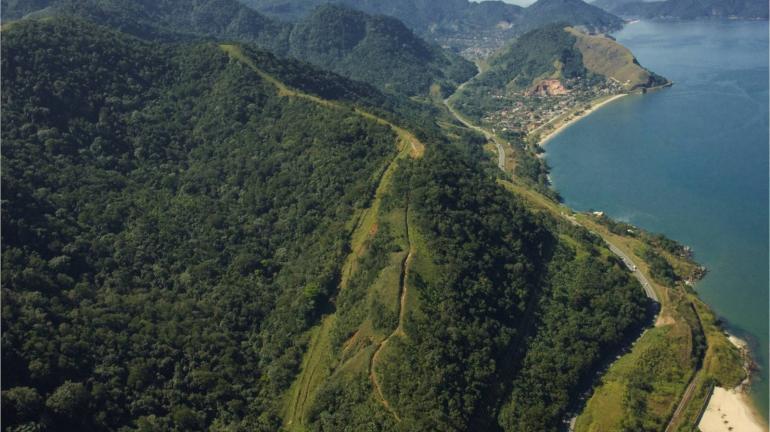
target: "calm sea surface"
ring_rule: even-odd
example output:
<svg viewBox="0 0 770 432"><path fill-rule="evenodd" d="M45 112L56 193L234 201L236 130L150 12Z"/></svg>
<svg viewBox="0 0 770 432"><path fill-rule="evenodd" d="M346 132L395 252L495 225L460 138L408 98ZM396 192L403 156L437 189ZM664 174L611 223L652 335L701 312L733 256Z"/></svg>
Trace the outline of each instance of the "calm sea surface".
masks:
<svg viewBox="0 0 770 432"><path fill-rule="evenodd" d="M710 274L696 286L699 294L728 324L728 330L749 341L761 371L752 388L752 395L759 409L768 415L768 309L769 305L768 206L768 22L717 22L665 23L641 22L629 25L614 36L632 50L642 65L674 81L674 87L653 94L627 97L608 105L564 131L546 145L547 159L552 168L552 181L567 203L577 210L603 210L613 217L668 236L693 247L698 261L709 268Z"/></svg>

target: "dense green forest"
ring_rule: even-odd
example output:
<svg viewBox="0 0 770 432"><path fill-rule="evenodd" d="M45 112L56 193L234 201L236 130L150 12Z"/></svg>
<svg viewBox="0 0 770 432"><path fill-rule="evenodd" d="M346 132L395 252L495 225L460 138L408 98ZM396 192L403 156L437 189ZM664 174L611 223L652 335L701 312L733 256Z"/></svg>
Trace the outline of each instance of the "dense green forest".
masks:
<svg viewBox="0 0 770 432"><path fill-rule="evenodd" d="M354 354L348 344L337 344L331 373L307 414L307 426L312 430L455 430L556 431L564 415L596 366L646 320L647 302L639 286L601 246L600 241L583 230L528 211L521 202L485 177L472 162L449 150L440 152L427 152L425 158L411 163L396 174L391 200L402 206L408 201L411 214L410 236L424 240L410 269L409 285L418 292L408 302L404 336L393 339L380 368L383 394L393 412L390 416L371 396L373 390L365 368L356 368L356 356L371 354L372 346L361 342ZM373 239L372 248L384 248L393 243L391 229ZM349 330L341 340L360 341L359 331ZM376 278L363 279L369 290L377 290ZM338 320L343 319L343 310L337 309Z"/></svg>
<svg viewBox="0 0 770 432"><path fill-rule="evenodd" d="M481 163L480 140L468 133L449 140L429 121L435 112L326 72L246 46L239 48L247 63L208 41L168 45L145 41L76 19L25 20L3 30L2 63L2 196L2 412L5 430L275 430L300 426L315 430L555 430L596 366L645 322L647 302L638 284L591 233L532 212L518 198L498 186ZM426 147L424 157L409 160L396 150L405 133L387 122L407 127ZM322 351L332 358L322 379L307 384L302 379L313 353ZM287 422L286 406L295 388L302 394L304 385L314 395L296 416L300 425ZM359 249L356 237L361 231L366 235Z"/></svg>
<svg viewBox="0 0 770 432"><path fill-rule="evenodd" d="M289 49L292 56L355 79L374 84L380 88L406 94L426 94L433 83L441 86L446 97L460 84L477 74L475 66L462 58L421 40L398 20L383 16L370 16L348 8L337 6L322 6L294 26L290 36Z"/></svg>
<svg viewBox="0 0 770 432"><path fill-rule="evenodd" d="M408 95L428 95L433 84L438 84L447 96L460 84L477 73L474 65L461 57L434 44L423 41L397 20L381 16L374 17L345 7L333 6L321 7L301 22L291 24L271 19L241 4L236 0L198 0L192 3L181 0L158 1L143 0L128 2L120 0L48 0L30 4L3 0L3 19L14 19L31 12L44 9L32 15L42 16L73 15L146 39L156 41L192 41L204 39L229 40L253 43L280 56L297 58L350 78L372 84L385 91Z"/></svg>
<svg viewBox="0 0 770 432"><path fill-rule="evenodd" d="M47 426L51 430L114 430L124 426L144 430L195 430L239 424L250 430L276 430L275 403L296 369L304 342L298 335L317 318L336 288L337 273L354 210L365 205L383 165L395 152L395 135L386 127L350 111L277 95L275 89L212 44L172 47L148 44L77 21L23 22L3 32L3 283L3 425Z"/></svg>

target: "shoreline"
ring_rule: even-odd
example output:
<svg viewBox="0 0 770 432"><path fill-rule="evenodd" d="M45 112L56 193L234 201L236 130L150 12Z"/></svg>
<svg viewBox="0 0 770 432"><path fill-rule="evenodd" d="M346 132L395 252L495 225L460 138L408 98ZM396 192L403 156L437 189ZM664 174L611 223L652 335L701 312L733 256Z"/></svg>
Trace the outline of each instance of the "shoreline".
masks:
<svg viewBox="0 0 770 432"><path fill-rule="evenodd" d="M761 418L751 404L750 398L744 391L737 389L727 389L720 387L714 387L707 406L698 424L700 432L726 432L730 431L741 432L767 432L767 426L763 424Z"/></svg>
<svg viewBox="0 0 770 432"><path fill-rule="evenodd" d="M725 331L728 340L739 349L746 362L745 367L747 374L746 380L734 388L728 389L721 387L714 387L707 404L698 423L698 427L701 432L726 432L731 431L754 432L768 432L768 422L761 415L747 391L751 380L750 362L752 362L747 342Z"/></svg>
<svg viewBox="0 0 770 432"><path fill-rule="evenodd" d="M537 146L543 148L545 144L568 127L588 116L607 104L629 95L629 93L622 93L610 97L598 103L582 113L580 115L574 116L568 120L558 125L556 128L546 135L538 140Z"/></svg>

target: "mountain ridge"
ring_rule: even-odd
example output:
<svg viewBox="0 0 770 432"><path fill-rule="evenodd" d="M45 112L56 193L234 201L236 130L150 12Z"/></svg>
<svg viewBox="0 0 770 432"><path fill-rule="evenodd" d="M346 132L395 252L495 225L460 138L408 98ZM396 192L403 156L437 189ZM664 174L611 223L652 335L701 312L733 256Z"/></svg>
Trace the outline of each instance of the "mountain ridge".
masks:
<svg viewBox="0 0 770 432"><path fill-rule="evenodd" d="M432 85L437 84L448 94L460 83L474 74L473 65L459 56L420 39L398 21L390 18L369 16L351 9L328 5L321 7L301 22L294 24L285 23L268 18L234 0L198 0L192 4L184 1L171 1L157 2L146 0L128 3L118 0L49 0L35 5L43 8L31 16L71 15L79 16L139 37L151 40L175 40L180 42L211 38L254 43L281 56L294 57L349 77L367 82L389 91L409 95L429 95ZM348 28L360 28L361 32L359 39L346 41L351 45L337 45L335 50L323 49L338 43L338 35L345 35ZM21 8L10 9L10 16L19 15Z"/></svg>
<svg viewBox="0 0 770 432"><path fill-rule="evenodd" d="M437 3L429 0L396 0L392 1L374 0L344 0L339 3L373 14L382 14L398 18L419 35L455 49L469 48L469 40L481 45L486 39L506 39L526 32L544 24L563 21L596 32L605 32L619 29L624 24L622 20L608 12L579 0L539 0L526 8L498 1L472 2L468 0L455 0ZM271 16L290 21L301 19L317 6L332 2L328 0L239 0L244 4Z"/></svg>

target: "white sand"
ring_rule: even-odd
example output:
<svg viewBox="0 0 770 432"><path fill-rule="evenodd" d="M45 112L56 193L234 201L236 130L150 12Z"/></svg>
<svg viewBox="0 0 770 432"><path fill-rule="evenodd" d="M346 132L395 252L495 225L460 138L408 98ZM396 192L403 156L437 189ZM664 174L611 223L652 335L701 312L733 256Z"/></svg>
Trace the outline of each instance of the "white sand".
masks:
<svg viewBox="0 0 770 432"><path fill-rule="evenodd" d="M715 387L713 394L698 426L701 432L767 432L768 428L753 410L747 397L744 393L736 390L729 390L719 387Z"/></svg>

